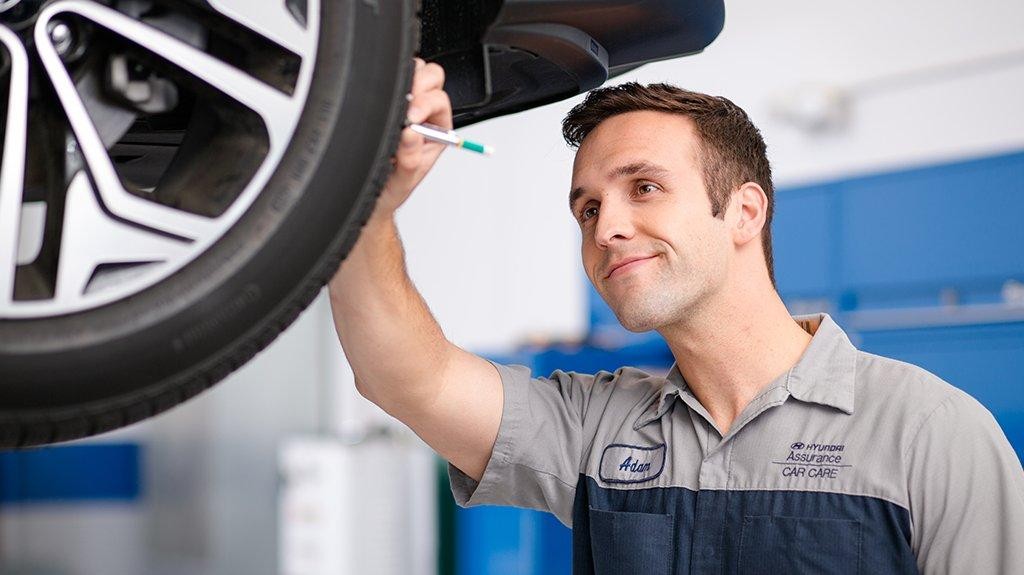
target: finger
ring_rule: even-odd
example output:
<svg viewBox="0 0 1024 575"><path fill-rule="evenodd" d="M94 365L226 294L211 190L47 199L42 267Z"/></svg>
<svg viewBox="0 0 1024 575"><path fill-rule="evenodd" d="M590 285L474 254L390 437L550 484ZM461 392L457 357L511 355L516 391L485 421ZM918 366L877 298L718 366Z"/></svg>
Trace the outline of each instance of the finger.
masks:
<svg viewBox="0 0 1024 575"><path fill-rule="evenodd" d="M425 137L409 128L405 128L401 131L399 145L400 149L415 147L422 145Z"/></svg>
<svg viewBox="0 0 1024 575"><path fill-rule="evenodd" d="M412 93L415 94L435 89L439 89L443 88L445 78L445 74L442 67L433 63L428 63L416 71L413 81Z"/></svg>
<svg viewBox="0 0 1024 575"><path fill-rule="evenodd" d="M449 95L442 90L433 90L428 92L414 95L408 110L408 121L415 123L429 122L448 129L452 128L452 110Z"/></svg>
<svg viewBox="0 0 1024 575"><path fill-rule="evenodd" d="M414 149L397 153L395 157L396 173L400 176L404 176L415 172L420 167L422 154L422 150L415 148Z"/></svg>
<svg viewBox="0 0 1024 575"><path fill-rule="evenodd" d="M395 159L395 170L393 173L396 177L405 179L414 178L423 164L423 151L420 149L414 149L402 154L396 154Z"/></svg>
<svg viewBox="0 0 1024 575"><path fill-rule="evenodd" d="M399 169L408 170L412 170L419 166L421 152L424 142L423 136L406 127L402 132L398 148L395 153L396 164Z"/></svg>

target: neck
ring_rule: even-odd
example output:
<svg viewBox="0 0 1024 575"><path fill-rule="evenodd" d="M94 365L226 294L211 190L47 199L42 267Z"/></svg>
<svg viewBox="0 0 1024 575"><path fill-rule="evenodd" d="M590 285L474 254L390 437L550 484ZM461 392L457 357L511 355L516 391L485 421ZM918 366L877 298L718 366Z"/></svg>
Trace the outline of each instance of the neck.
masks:
<svg viewBox="0 0 1024 575"><path fill-rule="evenodd" d="M720 433L726 435L738 415L762 390L795 365L811 341L811 336L794 321L767 278L762 282L736 282L732 289L726 289L682 321L659 329L674 355L680 370L691 391L712 417Z"/></svg>

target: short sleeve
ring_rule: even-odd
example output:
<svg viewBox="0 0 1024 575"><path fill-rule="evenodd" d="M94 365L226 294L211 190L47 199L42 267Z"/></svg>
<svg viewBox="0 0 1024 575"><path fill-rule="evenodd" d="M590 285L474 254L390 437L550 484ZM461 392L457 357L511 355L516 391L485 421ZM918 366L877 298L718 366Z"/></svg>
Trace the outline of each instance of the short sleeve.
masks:
<svg viewBox="0 0 1024 575"><path fill-rule="evenodd" d="M958 390L938 405L923 423L908 451L908 485L912 526L912 545L921 573L968 573L985 574L1024 573L1024 477L1021 464L997 422L983 406L966 394Z"/></svg>
<svg viewBox="0 0 1024 575"><path fill-rule="evenodd" d="M449 479L456 502L463 507L486 504L515 506L552 512L564 525L571 526L573 501L579 474L583 449L583 414L600 393L595 393L595 376L557 371L546 378L532 378L528 368L521 366L507 366L494 363L501 377L504 392L503 409L497 437L489 460L479 483L449 464Z"/></svg>

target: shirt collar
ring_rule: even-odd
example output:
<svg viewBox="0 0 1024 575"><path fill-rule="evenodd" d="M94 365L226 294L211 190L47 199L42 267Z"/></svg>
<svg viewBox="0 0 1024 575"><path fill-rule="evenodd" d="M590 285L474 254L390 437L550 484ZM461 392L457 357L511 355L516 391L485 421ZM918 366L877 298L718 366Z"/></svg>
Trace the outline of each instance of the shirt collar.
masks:
<svg viewBox="0 0 1024 575"><path fill-rule="evenodd" d="M856 363L856 350L843 330L825 313L793 316L794 320L813 337L802 356L785 377L785 386L790 396L797 400L832 407L849 414L854 414L854 387ZM676 363L673 363L662 388L658 402L645 412L637 421L634 428L638 429L649 423L662 417L670 410L675 398L683 394L692 395Z"/></svg>
<svg viewBox="0 0 1024 575"><path fill-rule="evenodd" d="M845 333L828 314L821 314L794 316L794 320L813 336L810 344L801 358L791 371L787 383L790 394L797 400L834 407L848 414L853 414L855 405L854 397L857 351Z"/></svg>

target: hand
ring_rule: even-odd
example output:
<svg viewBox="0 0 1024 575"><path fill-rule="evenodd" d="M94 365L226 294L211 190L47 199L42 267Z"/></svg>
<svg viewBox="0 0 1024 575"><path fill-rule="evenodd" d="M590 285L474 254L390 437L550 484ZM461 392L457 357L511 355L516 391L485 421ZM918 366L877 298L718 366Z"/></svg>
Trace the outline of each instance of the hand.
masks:
<svg viewBox="0 0 1024 575"><path fill-rule="evenodd" d="M436 142L426 141L424 137L406 127L402 132L398 148L392 159L393 171L386 182L379 198L374 216L390 218L398 207L407 200L414 188L419 184L447 146ZM448 129L452 129L452 109L449 97L443 90L445 72L441 66L415 58L415 70L407 117L411 123L431 123Z"/></svg>

